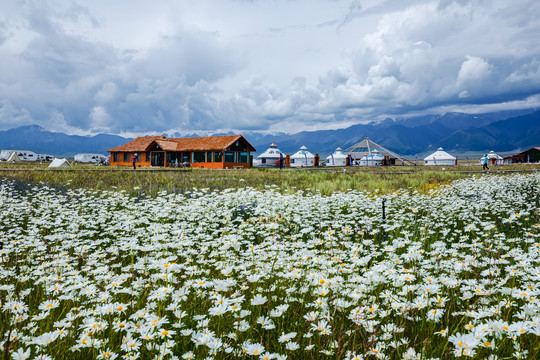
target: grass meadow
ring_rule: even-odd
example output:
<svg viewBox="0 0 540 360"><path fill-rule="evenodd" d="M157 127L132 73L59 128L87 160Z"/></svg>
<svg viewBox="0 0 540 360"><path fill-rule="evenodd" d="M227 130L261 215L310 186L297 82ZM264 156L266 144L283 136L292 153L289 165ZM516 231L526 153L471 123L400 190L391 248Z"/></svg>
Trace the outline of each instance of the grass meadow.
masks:
<svg viewBox="0 0 540 360"><path fill-rule="evenodd" d="M540 355L540 172L506 173L495 170L488 174L408 167L362 171L292 171L266 170L228 171L188 170L154 171L116 171L95 168L49 171L38 167L27 170L0 169L0 239L0 359L436 359L538 359Z"/></svg>
<svg viewBox="0 0 540 360"><path fill-rule="evenodd" d="M43 182L50 186L60 188L82 188L92 190L123 190L134 196L147 196L154 197L162 191L183 193L194 188L206 188L212 190L219 190L245 188L252 188L263 191L267 185L277 185L282 192L294 192L301 190L329 195L335 192L352 190L387 193L404 189L417 190L424 193L435 187L449 183L454 180L475 176L482 176L481 166L463 164L455 167L432 166L434 167L414 166L326 168L308 169L266 169L222 170L198 169L147 169L115 168L84 165L77 165L69 169L48 169L46 164L0 164L0 176L33 184ZM540 169L539 164L521 164L517 165L492 166L490 174L497 174L509 171L536 171Z"/></svg>

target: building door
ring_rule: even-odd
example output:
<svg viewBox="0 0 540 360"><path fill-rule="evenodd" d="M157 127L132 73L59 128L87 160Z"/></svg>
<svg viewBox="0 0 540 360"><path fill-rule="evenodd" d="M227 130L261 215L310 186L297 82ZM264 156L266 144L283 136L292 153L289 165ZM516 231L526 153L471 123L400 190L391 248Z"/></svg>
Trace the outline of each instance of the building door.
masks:
<svg viewBox="0 0 540 360"><path fill-rule="evenodd" d="M151 155L151 166L155 166L162 167L164 166L164 161L165 155L164 157L164 152L152 152Z"/></svg>

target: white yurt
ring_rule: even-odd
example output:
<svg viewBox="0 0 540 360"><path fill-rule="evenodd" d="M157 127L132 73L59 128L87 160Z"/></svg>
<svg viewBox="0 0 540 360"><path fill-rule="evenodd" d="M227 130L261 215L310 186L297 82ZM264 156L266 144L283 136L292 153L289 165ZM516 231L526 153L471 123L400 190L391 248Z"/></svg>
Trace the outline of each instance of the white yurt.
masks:
<svg viewBox="0 0 540 360"><path fill-rule="evenodd" d="M502 165L504 162L504 158L497 154L492 150L487 154L489 164L498 165Z"/></svg>
<svg viewBox="0 0 540 360"><path fill-rule="evenodd" d="M257 157L254 165L258 167L278 167L278 161L281 157L285 162L285 155L278 149L276 144L273 141L269 148Z"/></svg>
<svg viewBox="0 0 540 360"><path fill-rule="evenodd" d="M68 159L62 158L55 158L48 167L51 168L67 167L71 167L71 166L67 160Z"/></svg>
<svg viewBox="0 0 540 360"><path fill-rule="evenodd" d="M457 159L443 150L443 148L438 148L435 152L425 158L424 159L424 165L432 166L435 165L439 165L452 166L456 165L456 161Z"/></svg>
<svg viewBox="0 0 540 360"><path fill-rule="evenodd" d="M333 154L332 154L326 158L326 166L346 166L347 156L342 150L339 146Z"/></svg>
<svg viewBox="0 0 540 360"><path fill-rule="evenodd" d="M290 157L290 166L293 167L309 167L314 166L314 162L315 156L311 153L309 152L305 146L302 146L299 151L294 154Z"/></svg>
<svg viewBox="0 0 540 360"><path fill-rule="evenodd" d="M376 148L371 153L364 156L360 159L360 166L381 166L383 162L384 157L379 152Z"/></svg>

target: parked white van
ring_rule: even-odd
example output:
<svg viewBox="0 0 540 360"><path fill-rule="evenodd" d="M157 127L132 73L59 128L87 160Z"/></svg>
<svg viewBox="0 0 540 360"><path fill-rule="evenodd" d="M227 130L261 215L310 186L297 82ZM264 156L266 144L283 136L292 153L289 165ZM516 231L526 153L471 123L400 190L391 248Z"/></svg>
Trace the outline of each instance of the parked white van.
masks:
<svg viewBox="0 0 540 360"><path fill-rule="evenodd" d="M107 157L101 154L90 154L80 153L82 154L77 154L73 157L76 162L83 163L94 163L99 164L105 162L107 159Z"/></svg>
<svg viewBox="0 0 540 360"><path fill-rule="evenodd" d="M47 161L45 162L53 161L54 157L52 155L44 154L37 154L38 158L38 161Z"/></svg>

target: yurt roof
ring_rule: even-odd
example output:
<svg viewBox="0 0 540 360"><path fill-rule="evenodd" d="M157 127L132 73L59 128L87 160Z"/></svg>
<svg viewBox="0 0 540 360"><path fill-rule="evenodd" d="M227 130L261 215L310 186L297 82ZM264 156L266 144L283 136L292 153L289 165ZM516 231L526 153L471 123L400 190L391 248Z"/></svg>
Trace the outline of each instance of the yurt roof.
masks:
<svg viewBox="0 0 540 360"><path fill-rule="evenodd" d="M425 161L429 161L434 159L435 157L435 160L456 160L456 158L444 151L442 147L440 147L433 153L425 158L424 159Z"/></svg>
<svg viewBox="0 0 540 360"><path fill-rule="evenodd" d="M297 158L301 159L310 158L314 158L314 155L310 152L309 152L305 146L302 146L299 151L292 155L291 158L292 159L297 159Z"/></svg>
<svg viewBox="0 0 540 360"><path fill-rule="evenodd" d="M282 153L277 147L277 146L273 141L272 143L268 149L258 156L257 155L258 160L260 158L280 158Z"/></svg>
<svg viewBox="0 0 540 360"><path fill-rule="evenodd" d="M347 158L347 156L342 150L340 147L338 147L333 154L328 156L327 159L331 159L333 157L334 159L339 158Z"/></svg>
<svg viewBox="0 0 540 360"><path fill-rule="evenodd" d="M488 159L493 158L499 159L503 159L503 157L493 152L495 151L491 150L487 155Z"/></svg>
<svg viewBox="0 0 540 360"><path fill-rule="evenodd" d="M377 152L383 155L389 156L391 158L401 159L402 161L413 164L400 155L390 150L379 144L374 142L368 138L366 138L358 143L352 146L345 150L345 153L349 154L353 156L353 158L361 158L366 155L372 154Z"/></svg>

